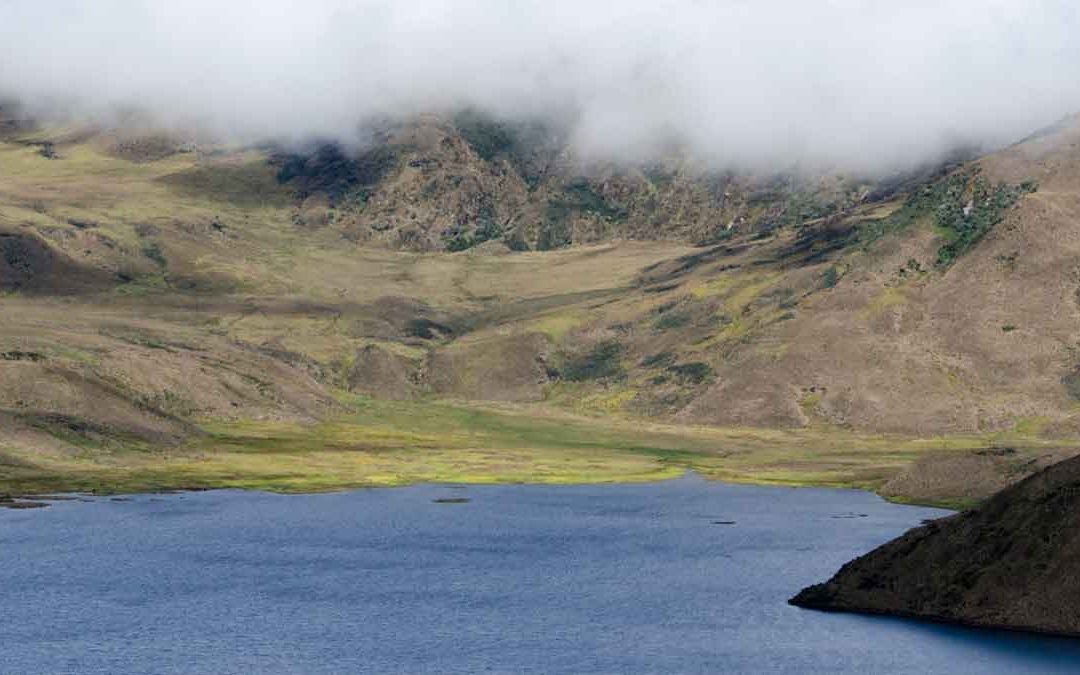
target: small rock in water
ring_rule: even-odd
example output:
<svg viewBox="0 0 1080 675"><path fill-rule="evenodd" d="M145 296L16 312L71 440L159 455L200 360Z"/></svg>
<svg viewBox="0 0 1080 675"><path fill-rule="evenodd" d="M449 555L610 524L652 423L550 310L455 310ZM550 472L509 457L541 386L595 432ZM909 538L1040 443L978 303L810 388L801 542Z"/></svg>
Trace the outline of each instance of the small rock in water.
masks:
<svg viewBox="0 0 1080 675"><path fill-rule="evenodd" d="M713 521L712 524L717 525L735 525L737 521L735 521L716 520L718 521Z"/></svg>
<svg viewBox="0 0 1080 675"><path fill-rule="evenodd" d="M466 498L438 498L433 500L434 503L441 504L463 504L470 503L472 499Z"/></svg>

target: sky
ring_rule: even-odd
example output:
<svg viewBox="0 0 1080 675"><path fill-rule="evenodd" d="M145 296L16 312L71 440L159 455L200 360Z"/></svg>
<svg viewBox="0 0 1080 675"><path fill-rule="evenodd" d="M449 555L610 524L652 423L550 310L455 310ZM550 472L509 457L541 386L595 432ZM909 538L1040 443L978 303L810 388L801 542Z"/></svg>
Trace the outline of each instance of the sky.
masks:
<svg viewBox="0 0 1080 675"><path fill-rule="evenodd" d="M0 0L0 97L13 98L40 112L109 118L119 111L140 110L160 125L205 129L243 140L301 141L313 138L357 139L368 121L472 107L509 120L559 119L567 122L575 151L590 158L644 160L677 143L716 164L764 167L817 164L863 170L889 170L931 160L960 145L1000 146L1080 110L1080 10L1072 0L505 0Z"/></svg>

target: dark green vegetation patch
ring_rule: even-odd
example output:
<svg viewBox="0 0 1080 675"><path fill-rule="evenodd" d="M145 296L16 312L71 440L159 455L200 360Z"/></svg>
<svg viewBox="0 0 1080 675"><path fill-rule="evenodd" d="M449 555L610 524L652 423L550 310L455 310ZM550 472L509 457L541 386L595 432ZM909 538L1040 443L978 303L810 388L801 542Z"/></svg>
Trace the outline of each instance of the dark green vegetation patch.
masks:
<svg viewBox="0 0 1080 675"><path fill-rule="evenodd" d="M313 153L306 155L290 154L280 155L275 159L279 166L277 177L278 183L291 183L296 185L301 199L319 192L327 194L334 203L354 195L362 205L370 193L370 187L379 183L399 165L401 151L397 147L385 144L378 145L353 157L346 154L342 148L334 144L326 144L317 148Z"/></svg>
<svg viewBox="0 0 1080 675"><path fill-rule="evenodd" d="M655 330L661 332L676 329L687 326L693 321L694 317L689 307L678 308L677 303L669 303L657 309L658 316L653 325Z"/></svg>
<svg viewBox="0 0 1080 675"><path fill-rule="evenodd" d="M1006 212L1016 204L1022 196L1036 191L1037 187L1034 182L1026 182L1020 185L1001 183L993 185L978 175L969 189L961 193L950 192L949 198L939 206L935 214L936 224L946 232L950 241L939 250L937 263L942 266L947 266L976 245L988 232L1005 218ZM964 204L964 197L969 195L970 199Z"/></svg>
<svg viewBox="0 0 1080 675"><path fill-rule="evenodd" d="M573 243L573 235L569 220L576 214L592 215L608 222L624 222L630 216L626 210L611 202L598 192L583 178L567 184L559 197L549 200L539 234L537 246L538 250L550 250L567 246Z"/></svg>
<svg viewBox="0 0 1080 675"><path fill-rule="evenodd" d="M671 351L664 351L647 357L640 362L640 365L645 368L653 368L666 367L670 365L674 362L675 356Z"/></svg>
<svg viewBox="0 0 1080 675"><path fill-rule="evenodd" d="M489 162L495 159L499 155L510 151L515 145L515 139L508 126L476 111L469 110L460 113L454 117L454 125L457 130L477 155L484 160Z"/></svg>
<svg viewBox="0 0 1080 675"><path fill-rule="evenodd" d="M833 288L838 284L840 276L838 269L835 266L827 268L823 274L822 281L825 288Z"/></svg>
<svg viewBox="0 0 1080 675"><path fill-rule="evenodd" d="M924 218L931 218L947 242L938 251L937 265L945 268L972 248L991 230L1004 219L1008 211L1025 195L1037 191L1037 184L1032 180L1017 185L1005 183L991 184L976 167L954 172L927 184L911 194L903 206L895 213L884 219L863 225L860 229L859 237L866 245L889 234L905 230Z"/></svg>
<svg viewBox="0 0 1080 675"><path fill-rule="evenodd" d="M585 352L567 356L560 374L563 379L576 382L617 377L622 375L623 371L620 360L624 352L624 347L619 341L611 339L603 341L598 343Z"/></svg>
<svg viewBox="0 0 1080 675"><path fill-rule="evenodd" d="M157 243L147 243L142 250L144 255L158 265L158 266L163 268L167 266L167 259L163 251Z"/></svg>
<svg viewBox="0 0 1080 675"><path fill-rule="evenodd" d="M570 183L564 189L562 198L549 202L549 215L553 213L566 215L574 211L582 213L591 214L612 222L620 222L626 220L628 214L626 210L613 204L593 188L588 181L581 179Z"/></svg>
<svg viewBox="0 0 1080 675"><path fill-rule="evenodd" d="M489 202L485 201L478 216L475 229L470 234L466 229L468 225L463 225L450 229L443 233L442 237L445 241L447 250L453 252L468 250L483 243L503 237L504 230L496 221L494 209Z"/></svg>
<svg viewBox="0 0 1080 675"><path fill-rule="evenodd" d="M1062 379L1062 383L1065 387L1069 395L1075 400L1080 401L1080 367L1067 375Z"/></svg>
<svg viewBox="0 0 1080 675"><path fill-rule="evenodd" d="M667 370L673 374L682 382L697 385L703 384L711 379L714 371L708 364L701 362L692 362L690 363L680 364L668 367Z"/></svg>
<svg viewBox="0 0 1080 675"><path fill-rule="evenodd" d="M541 251L552 250L569 246L573 243L573 237L570 225L567 219L568 214L560 212L556 213L549 209L547 216L541 224L538 234L536 248Z"/></svg>

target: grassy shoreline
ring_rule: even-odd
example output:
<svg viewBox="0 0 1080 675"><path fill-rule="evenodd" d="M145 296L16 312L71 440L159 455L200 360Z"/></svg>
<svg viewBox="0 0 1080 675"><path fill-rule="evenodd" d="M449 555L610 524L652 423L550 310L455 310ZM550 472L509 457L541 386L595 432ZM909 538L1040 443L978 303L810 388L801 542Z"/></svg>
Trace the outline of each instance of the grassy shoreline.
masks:
<svg viewBox="0 0 1080 675"><path fill-rule="evenodd" d="M924 438L866 434L830 428L788 430L685 427L624 419L582 417L548 409L519 406L483 406L443 401L391 402L351 396L345 402L353 412L337 419L312 425L277 422L204 422L201 435L173 449L110 448L72 458L13 456L0 465L0 496L21 497L59 493L124 494L178 490L232 488L288 493L311 493L429 483L485 484L496 483L585 484L643 482L673 479L691 470L710 480L747 484L868 489L879 493L888 480L930 456L963 457L1009 446L1009 466L1020 466L1049 451L1072 445L1017 433ZM888 494L893 501L963 508L972 502L955 496Z"/></svg>

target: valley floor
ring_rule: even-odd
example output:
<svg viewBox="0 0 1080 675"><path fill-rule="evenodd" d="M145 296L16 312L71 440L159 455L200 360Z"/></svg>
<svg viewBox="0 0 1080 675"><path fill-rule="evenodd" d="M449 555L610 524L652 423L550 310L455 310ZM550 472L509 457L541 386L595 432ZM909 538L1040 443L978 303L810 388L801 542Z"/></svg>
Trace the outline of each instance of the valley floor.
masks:
<svg viewBox="0 0 1080 675"><path fill-rule="evenodd" d="M860 488L874 490L894 500L960 507L982 498L1018 476L1069 454L1068 444L1008 434L920 438L855 433L837 429L784 430L684 427L627 419L582 417L537 406L509 405L494 406L445 401L389 402L342 394L341 404L350 412L321 423L254 421L206 424L187 443L171 449L87 448L81 455L24 460L13 454L4 456L0 472L0 494L21 497L54 493L118 494L176 490L232 488L287 492L316 492L425 483L540 483L563 484L637 482L670 479L692 470L709 479L743 483Z"/></svg>

